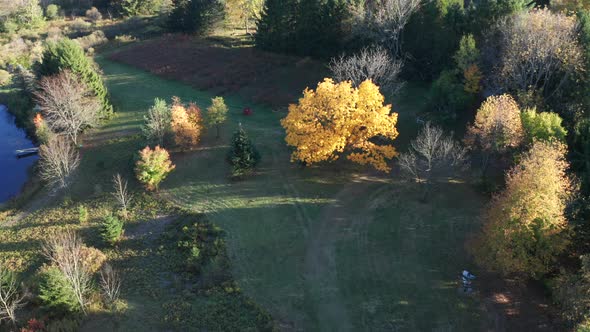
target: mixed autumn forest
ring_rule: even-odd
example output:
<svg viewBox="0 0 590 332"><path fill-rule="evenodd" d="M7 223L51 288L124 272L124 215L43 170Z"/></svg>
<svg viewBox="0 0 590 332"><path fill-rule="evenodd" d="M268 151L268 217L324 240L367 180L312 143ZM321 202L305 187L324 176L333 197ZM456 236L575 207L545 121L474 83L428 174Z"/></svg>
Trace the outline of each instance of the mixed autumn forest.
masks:
<svg viewBox="0 0 590 332"><path fill-rule="evenodd" d="M590 2L579 0L0 0L0 197L10 197L0 201L0 331L590 331L590 74Z"/></svg>

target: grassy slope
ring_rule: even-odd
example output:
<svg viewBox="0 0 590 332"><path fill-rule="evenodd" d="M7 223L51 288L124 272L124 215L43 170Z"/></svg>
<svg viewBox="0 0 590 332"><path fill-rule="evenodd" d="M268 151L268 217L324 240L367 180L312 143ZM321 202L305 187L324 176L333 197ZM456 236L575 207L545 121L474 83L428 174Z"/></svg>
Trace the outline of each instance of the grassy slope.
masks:
<svg viewBox="0 0 590 332"><path fill-rule="evenodd" d="M363 175L361 169L344 162L335 167L301 168L289 162L289 150L285 147L279 121L284 114L273 113L268 109L254 107L254 116L244 117L239 112L245 105L240 99L226 98L232 113L221 140L215 140L213 133L205 135L201 149L196 152L172 156L178 168L164 183L162 194L178 204L209 213L212 220L228 231L228 242L237 280L246 292L274 314L282 326L310 330L358 329L447 330L471 330L480 328L478 304L457 294L455 285L459 271L468 265L463 248L464 236L476 226L475 217L481 202L469 188L462 184L449 185L428 204L418 203L412 191L388 177ZM164 80L135 69L100 59L114 104L120 112L115 120L94 136L137 133L143 113L155 97L170 98L173 94L206 107L211 96L178 83ZM76 195L101 188L96 186L117 170L130 175L132 168L132 151L142 145L140 138L131 136L94 149L85 158L83 167L86 174L98 173L74 189ZM263 157L257 176L242 182L233 183L227 180L228 168L224 161L228 137L240 121L258 145ZM399 142L407 142L414 130L411 111L422 98L423 89L410 87L410 93L394 108L401 113Z"/></svg>

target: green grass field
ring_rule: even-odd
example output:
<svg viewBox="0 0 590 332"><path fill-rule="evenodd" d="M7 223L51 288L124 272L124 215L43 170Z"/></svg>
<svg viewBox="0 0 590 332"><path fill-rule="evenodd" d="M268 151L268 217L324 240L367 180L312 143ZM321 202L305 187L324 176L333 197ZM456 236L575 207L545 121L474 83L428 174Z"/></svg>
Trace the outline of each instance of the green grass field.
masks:
<svg viewBox="0 0 590 332"><path fill-rule="evenodd" d="M190 153L177 153L172 156L177 168L163 184L160 195L180 206L207 213L212 221L225 229L235 277L245 292L270 312L282 329L335 331L356 330L388 330L425 331L478 330L482 328L480 306L475 299L457 294L457 278L463 268L472 268L463 245L466 236L478 227L477 216L482 201L468 184L448 183L425 204L420 202L413 187L398 180L397 176L374 173L344 161L331 165L303 168L289 162L289 153L279 121L284 115L230 96L224 96L230 108L230 119L222 130L222 138L218 140L213 132L206 134L199 149ZM98 58L118 113L114 119L92 134L84 153L81 176L71 191L72 197L100 193L108 184L111 175L116 172L132 177L134 153L143 145L139 129L143 115L155 97L168 99L176 95L187 101L195 101L204 109L213 96L176 82L164 80L140 70ZM240 122L261 151L262 161L255 175L241 182L233 182L228 179L229 167L224 160L229 138ZM409 85L398 100L393 100L393 107L400 115L398 144L401 150L416 133L414 114L424 100L425 88ZM248 117L241 115L241 109L247 106L254 108L254 115Z"/></svg>

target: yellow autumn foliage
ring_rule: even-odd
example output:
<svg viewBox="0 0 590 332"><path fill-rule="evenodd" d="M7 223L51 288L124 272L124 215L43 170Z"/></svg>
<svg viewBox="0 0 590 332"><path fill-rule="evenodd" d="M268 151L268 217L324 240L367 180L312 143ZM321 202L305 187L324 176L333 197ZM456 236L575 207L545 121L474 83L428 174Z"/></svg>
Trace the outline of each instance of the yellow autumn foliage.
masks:
<svg viewBox="0 0 590 332"><path fill-rule="evenodd" d="M523 142L524 134L520 114L520 109L513 97L507 94L496 96L490 96L484 101L478 110L473 125L468 128L466 143L472 147L479 147L481 150L491 152L503 152L509 148L516 148Z"/></svg>
<svg viewBox="0 0 590 332"><path fill-rule="evenodd" d="M566 208L575 188L567 173L569 165L566 160L567 148L563 143L538 141L533 143L531 149L522 156L520 162L506 174L506 188L494 198L482 216L484 227L473 248L476 260L487 268L507 273L519 272L538 276L550 271L556 259L565 249L568 243Z"/></svg>
<svg viewBox="0 0 590 332"><path fill-rule="evenodd" d="M280 122L287 132L286 141L288 145L295 147L291 160L311 164L324 161L332 161L337 159L346 152L348 159L360 164L368 164L382 171L389 171L388 160L396 156L396 151L392 145L375 143L375 138L381 137L380 141L392 141L399 135L396 129L397 113L391 113L391 105L384 105L384 98L376 85L369 80L362 82L357 89L349 82L335 83L330 79L326 78L323 82L319 83L316 90L306 89L303 97L299 99L298 104L290 104L288 116Z"/></svg>

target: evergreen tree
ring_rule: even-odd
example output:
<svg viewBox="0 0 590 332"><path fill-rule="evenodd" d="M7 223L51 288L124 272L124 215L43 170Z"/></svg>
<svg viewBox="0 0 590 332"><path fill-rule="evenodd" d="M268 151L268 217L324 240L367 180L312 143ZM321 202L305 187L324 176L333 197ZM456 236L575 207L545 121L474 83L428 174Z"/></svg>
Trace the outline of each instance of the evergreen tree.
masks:
<svg viewBox="0 0 590 332"><path fill-rule="evenodd" d="M39 285L39 297L42 301L44 306L50 309L55 313L64 313L77 312L81 309L71 285L68 282L60 270L56 266L51 266L41 273L41 279Z"/></svg>
<svg viewBox="0 0 590 332"><path fill-rule="evenodd" d="M320 23L325 13L324 14L321 2L317 0L301 0L298 6L295 20L296 24L295 29L295 33L296 53L303 55L315 53L317 46L319 46L323 38L325 27ZM318 49L324 49L324 44Z"/></svg>
<svg viewBox="0 0 590 332"><path fill-rule="evenodd" d="M297 0L266 0L263 12L257 26L257 32L255 36L255 40L257 47L266 50L281 52L293 51L293 40L295 15L297 7Z"/></svg>
<svg viewBox="0 0 590 332"><path fill-rule="evenodd" d="M260 155L240 124L239 129L235 132L233 136L230 150L228 154L228 161L232 166L232 175L235 177L239 177L250 173L259 161L260 159Z"/></svg>
<svg viewBox="0 0 590 332"><path fill-rule="evenodd" d="M292 52L297 54L324 57L333 55L339 52L343 36L342 22L345 18L346 10L345 2L341 0L267 0L261 18L258 23L258 30L256 36L256 45L262 49L287 53Z"/></svg>
<svg viewBox="0 0 590 332"><path fill-rule="evenodd" d="M171 30L180 32L189 33L203 34L209 31L225 19L225 7L223 2L219 0L173 0L174 8L170 14L169 19L169 26Z"/></svg>
<svg viewBox="0 0 590 332"><path fill-rule="evenodd" d="M56 42L49 42L44 51L42 57L42 61L39 67L39 73L43 76L49 76L57 74L64 70L69 70L76 75L95 93L102 105L101 113L100 114L101 118L106 118L112 115L113 109L108 98L108 92L101 77L91 61L85 54L81 46L77 43L67 38L64 38Z"/></svg>
<svg viewBox="0 0 590 332"><path fill-rule="evenodd" d="M123 233L123 225L124 225L123 221L116 217L112 215L107 215L103 221L101 227L101 235L104 241L110 244L117 242Z"/></svg>

